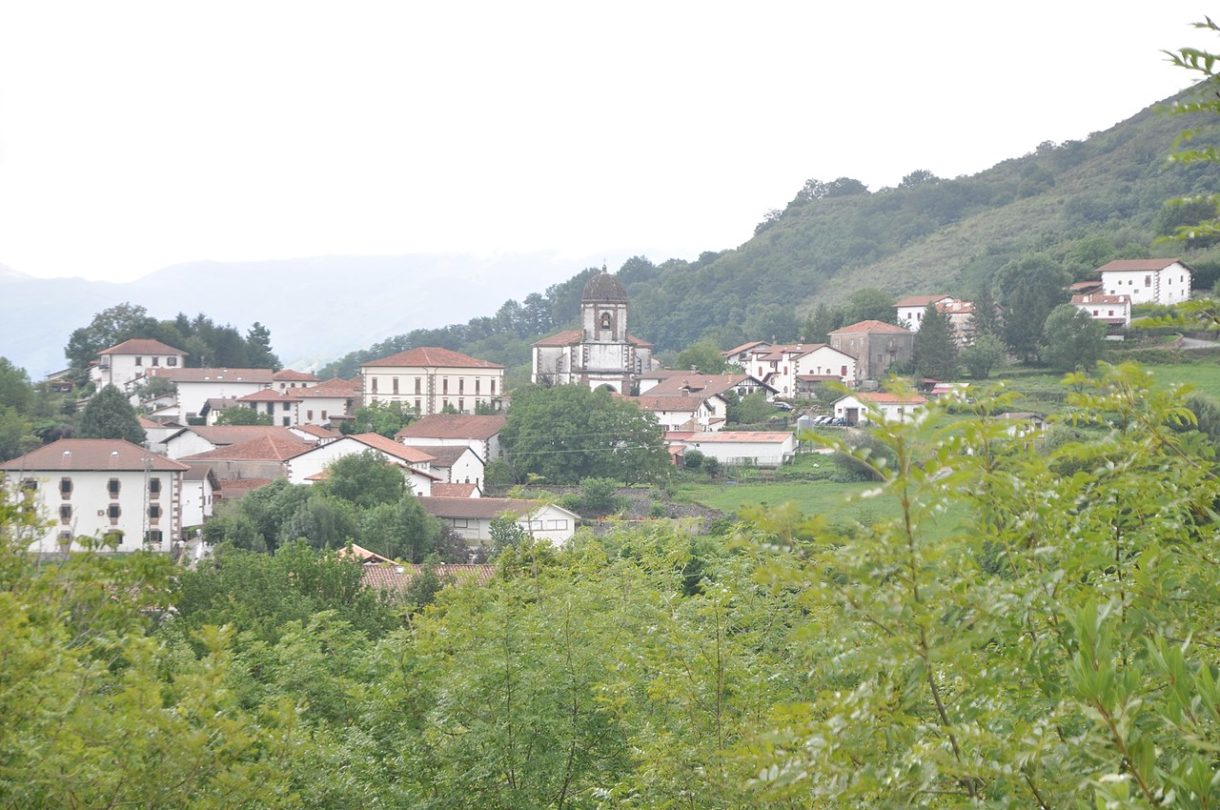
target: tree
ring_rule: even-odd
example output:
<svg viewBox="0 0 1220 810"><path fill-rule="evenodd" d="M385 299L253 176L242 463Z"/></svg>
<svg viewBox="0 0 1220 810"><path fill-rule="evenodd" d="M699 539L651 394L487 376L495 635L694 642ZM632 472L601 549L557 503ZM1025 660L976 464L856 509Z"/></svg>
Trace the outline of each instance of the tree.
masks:
<svg viewBox="0 0 1220 810"><path fill-rule="evenodd" d="M762 391L757 391L741 398L736 402L730 402L727 409L726 418L727 422L731 424L755 425L765 423L777 414L775 407L767 401L766 396Z"/></svg>
<svg viewBox="0 0 1220 810"><path fill-rule="evenodd" d="M845 314L845 323L854 323L865 320L875 320L892 323L896 315L893 296L877 288L867 287L856 290L849 296Z"/></svg>
<svg viewBox="0 0 1220 810"><path fill-rule="evenodd" d="M1067 301L1067 288L1072 280L1062 268L1043 257L1030 257L1011 262L1000 271L998 282L1001 302L1004 307L1003 338L1013 353L1028 361L1037 356L1039 343L1047 317L1055 307Z"/></svg>
<svg viewBox="0 0 1220 810"><path fill-rule="evenodd" d="M83 410L76 436L83 438L123 439L136 444L142 444L146 438L145 430L140 426L136 412L122 392L114 385L107 385L93 397L89 401Z"/></svg>
<svg viewBox="0 0 1220 810"><path fill-rule="evenodd" d="M928 170L918 169L910 173L903 177L898 187L901 188L910 188L923 185L933 185L941 182L941 179Z"/></svg>
<svg viewBox="0 0 1220 810"><path fill-rule="evenodd" d="M1174 199L1168 202L1167 216L1161 218L1166 230L1171 230L1174 238L1196 245L1210 244L1220 237L1220 194L1209 194ZM1173 114L1196 116L1203 114L1214 116L1220 113L1220 98L1215 90L1220 86L1220 74L1216 71L1220 63L1220 55L1199 48L1186 47L1166 52L1172 63L1202 77L1195 86L1195 97L1188 101L1175 102L1170 110ZM1220 162L1220 150L1210 144L1185 148L1199 133L1199 127L1191 127L1180 134L1174 145L1179 148L1170 155L1170 160L1184 164ZM1196 28L1220 34L1220 26L1208 16L1203 21L1192 24Z"/></svg>
<svg viewBox="0 0 1220 810"><path fill-rule="evenodd" d="M720 374L725 372L726 361L716 345L702 341L688 347L678 354L674 362L674 367L681 370L693 369L705 374Z"/></svg>
<svg viewBox="0 0 1220 810"><path fill-rule="evenodd" d="M805 342L812 343L827 343L829 339L829 333L844 325L844 314L842 310L833 310L824 303L819 303L815 309L813 314L806 322L802 337Z"/></svg>
<svg viewBox="0 0 1220 810"><path fill-rule="evenodd" d="M245 342L246 342L248 362L252 368L269 368L278 371L282 366L277 356L272 350L271 344L270 331L267 327L256 321L251 326L247 332Z"/></svg>
<svg viewBox="0 0 1220 810"><path fill-rule="evenodd" d="M934 304L929 304L925 310L919 331L915 333L913 349L913 359L916 375L937 380L951 380L957 377L958 352L952 324L947 313L942 311Z"/></svg>
<svg viewBox="0 0 1220 810"><path fill-rule="evenodd" d="M1004 344L991 333L981 333L975 340L973 344L963 349L960 354L960 358L973 379L986 379L993 368L1004 359Z"/></svg>
<svg viewBox="0 0 1220 810"><path fill-rule="evenodd" d="M144 307L126 302L106 309L95 315L88 326L76 329L71 334L64 352L78 381L82 384L87 378L87 368L97 357L98 352L128 339L143 336L156 326L156 321L148 315Z"/></svg>
<svg viewBox="0 0 1220 810"><path fill-rule="evenodd" d="M1086 312L1070 304L1063 304L1053 310L1045 321L1040 352L1041 359L1057 371L1092 370L1101 356L1106 332L1105 325L1092 319Z"/></svg>
<svg viewBox="0 0 1220 810"><path fill-rule="evenodd" d="M381 504L394 503L402 498L406 489L403 470L372 450L344 456L332 462L328 468L328 476L325 487L331 494L356 506L366 508Z"/></svg>
<svg viewBox="0 0 1220 810"><path fill-rule="evenodd" d="M10 407L19 413L28 415L32 413L35 405L36 395L25 370L15 366L6 358L0 356L0 406Z"/></svg>
<svg viewBox="0 0 1220 810"><path fill-rule="evenodd" d="M373 432L392 439L398 431L412 422L416 416L413 410L405 406L400 402L379 402L372 403L356 410L350 422L345 422L341 428L343 432L355 434Z"/></svg>
<svg viewBox="0 0 1220 810"><path fill-rule="evenodd" d="M1001 333L1001 320L992 285L989 280L983 280L979 285L973 304L973 311L970 319L972 332L976 339L985 334L999 337Z"/></svg>
<svg viewBox="0 0 1220 810"><path fill-rule="evenodd" d="M652 414L640 410L633 402L612 398L607 390L593 391L583 386L527 386L516 389L501 438L510 463L520 476L533 475L552 483L575 483L587 477L607 477L630 483L658 478L668 469L668 455L665 450L662 431Z"/></svg>
<svg viewBox="0 0 1220 810"><path fill-rule="evenodd" d="M436 555L446 562L466 563L466 548L461 538L444 533L439 521L427 514L414 496L406 492L395 501L378 505L360 513L360 543L385 556L417 564L425 561L429 556Z"/></svg>
<svg viewBox="0 0 1220 810"><path fill-rule="evenodd" d="M273 417L269 414L260 412L253 408L241 406L234 406L222 410L217 417L216 425L274 425Z"/></svg>

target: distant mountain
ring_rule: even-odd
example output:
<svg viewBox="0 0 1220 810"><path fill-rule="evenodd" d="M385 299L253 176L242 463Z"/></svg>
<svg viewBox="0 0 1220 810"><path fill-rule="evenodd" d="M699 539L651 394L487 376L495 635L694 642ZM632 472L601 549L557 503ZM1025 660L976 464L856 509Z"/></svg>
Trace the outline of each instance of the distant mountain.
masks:
<svg viewBox="0 0 1220 810"><path fill-rule="evenodd" d="M299 367L312 366L390 335L421 327L434 327L494 310L523 287L543 287L584 267L579 260L567 261L548 255L510 255L485 258L445 254L378 257L325 257L259 262L194 262L165 268L137 281L121 284L72 279L35 279L0 266L0 355L23 367L35 378L66 366L62 351L72 330L88 324L95 313L124 301L145 306L154 318L171 318L180 311L192 316L202 312L218 323L230 323L243 332L256 320L270 327L274 348L285 363Z"/></svg>

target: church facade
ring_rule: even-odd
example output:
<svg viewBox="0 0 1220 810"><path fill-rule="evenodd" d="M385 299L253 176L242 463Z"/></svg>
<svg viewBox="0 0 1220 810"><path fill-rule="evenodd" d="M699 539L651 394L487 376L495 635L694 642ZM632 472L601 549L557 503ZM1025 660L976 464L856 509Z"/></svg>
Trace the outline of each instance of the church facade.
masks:
<svg viewBox="0 0 1220 810"><path fill-rule="evenodd" d="M533 344L531 381L535 383L556 385L575 384L587 385L591 388L608 387L621 394L631 394L641 374L652 370L652 344L634 337L627 332L628 301L624 285L603 268L602 272L587 282L582 293L581 306L581 328L557 333Z"/></svg>

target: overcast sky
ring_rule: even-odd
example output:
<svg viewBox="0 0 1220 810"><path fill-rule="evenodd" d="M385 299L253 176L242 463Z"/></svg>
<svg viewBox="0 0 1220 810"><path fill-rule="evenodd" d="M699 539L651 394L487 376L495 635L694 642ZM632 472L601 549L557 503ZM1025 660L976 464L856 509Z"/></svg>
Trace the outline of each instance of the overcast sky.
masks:
<svg viewBox="0 0 1220 810"><path fill-rule="evenodd" d="M920 167L946 177L973 173L1032 150L1039 142L1084 138L1189 85L1190 73L1169 66L1160 50L1186 45L1220 49L1220 41L1188 26L1209 10L1194 2L816 2L364 2L228 2L0 0L0 263L30 275L129 280L179 261L288 258L326 254L554 252L572 257L647 255L657 261L740 245L769 208L783 207L807 178L856 177L875 190Z"/></svg>

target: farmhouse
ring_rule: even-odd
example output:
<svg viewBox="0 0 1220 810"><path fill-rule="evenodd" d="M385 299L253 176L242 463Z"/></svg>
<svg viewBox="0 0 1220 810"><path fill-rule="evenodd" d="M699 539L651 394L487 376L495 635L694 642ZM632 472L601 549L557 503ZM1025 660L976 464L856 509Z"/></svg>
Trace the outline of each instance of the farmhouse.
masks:
<svg viewBox="0 0 1220 810"><path fill-rule="evenodd" d="M427 513L447 524L473 547L491 542L491 521L497 518L509 517L533 538L550 540L555 546L563 546L574 534L579 515L559 506L538 501L502 498L440 497L422 497L418 500Z"/></svg>
<svg viewBox="0 0 1220 810"><path fill-rule="evenodd" d="M1189 300L1192 280L1192 270L1178 259L1170 258L1155 259L1129 259L1112 261L1098 268L1104 293L1111 296L1127 295L1132 305L1151 303L1169 305Z"/></svg>
<svg viewBox="0 0 1220 810"><path fill-rule="evenodd" d="M924 397L912 394L896 394L885 392L857 392L834 401L833 407L835 417L843 419L850 425L865 424L877 417L882 421L899 422L915 420L919 418L921 407L928 402Z"/></svg>

